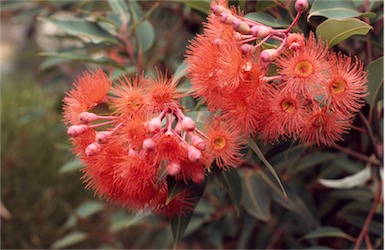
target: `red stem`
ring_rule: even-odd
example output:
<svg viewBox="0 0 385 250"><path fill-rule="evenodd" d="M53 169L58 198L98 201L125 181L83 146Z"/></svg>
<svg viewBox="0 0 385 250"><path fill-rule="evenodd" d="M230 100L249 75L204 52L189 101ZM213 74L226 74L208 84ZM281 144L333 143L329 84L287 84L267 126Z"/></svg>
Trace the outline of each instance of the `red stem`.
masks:
<svg viewBox="0 0 385 250"><path fill-rule="evenodd" d="M376 194L374 201L367 217L359 235L359 237L358 237L354 248L355 250L360 248L362 241L365 235L367 235L368 230L370 223L371 222L375 211L380 199L382 191L382 182L380 179L377 187Z"/></svg>

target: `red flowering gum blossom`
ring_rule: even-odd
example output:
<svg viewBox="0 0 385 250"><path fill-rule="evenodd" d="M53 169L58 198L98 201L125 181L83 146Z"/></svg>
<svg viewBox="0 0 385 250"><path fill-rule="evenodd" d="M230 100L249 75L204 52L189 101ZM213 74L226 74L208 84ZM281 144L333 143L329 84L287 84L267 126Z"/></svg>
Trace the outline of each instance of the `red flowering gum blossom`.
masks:
<svg viewBox="0 0 385 250"><path fill-rule="evenodd" d="M64 104L63 108L64 120L66 124L79 124L79 116L81 113L89 110L98 104L104 101L109 91L111 86L111 82L106 75L103 70L99 68L94 72L90 73L85 71L82 77L77 78L77 79L73 84L74 88L69 91L66 96L63 100Z"/></svg>

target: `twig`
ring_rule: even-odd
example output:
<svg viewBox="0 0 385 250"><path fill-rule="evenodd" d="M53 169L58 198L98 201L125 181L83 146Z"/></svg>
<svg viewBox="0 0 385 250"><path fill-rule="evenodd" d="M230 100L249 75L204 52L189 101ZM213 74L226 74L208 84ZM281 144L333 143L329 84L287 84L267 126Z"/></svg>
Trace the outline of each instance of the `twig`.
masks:
<svg viewBox="0 0 385 250"><path fill-rule="evenodd" d="M378 149L375 137L374 136L373 132L370 125L368 121L363 114L362 111L358 113L360 117L363 122L368 133L369 138L372 144L374 152L378 160L379 158L380 162L382 159L381 155Z"/></svg>
<svg viewBox="0 0 385 250"><path fill-rule="evenodd" d="M383 181L379 180L378 185L376 191L376 195L374 201L367 217L359 235L359 237L358 237L354 248L355 250L360 248L362 241L364 237L367 233L369 228L370 222L371 222L376 208L379 202L381 196L382 190L382 182Z"/></svg>
<svg viewBox="0 0 385 250"><path fill-rule="evenodd" d="M372 245L370 241L370 238L368 233L366 233L365 236L365 242L368 250L372 250L373 249Z"/></svg>
<svg viewBox="0 0 385 250"><path fill-rule="evenodd" d="M340 151L350 155L356 158L364 161L378 166L382 165L380 161L377 159L369 158L369 157L365 155L349 149L336 144L333 147Z"/></svg>

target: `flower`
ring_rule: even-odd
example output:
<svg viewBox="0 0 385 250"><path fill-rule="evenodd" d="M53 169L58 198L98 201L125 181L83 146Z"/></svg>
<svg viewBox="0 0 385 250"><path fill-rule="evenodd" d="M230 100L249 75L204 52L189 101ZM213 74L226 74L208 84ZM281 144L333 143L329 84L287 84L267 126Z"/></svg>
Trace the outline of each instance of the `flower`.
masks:
<svg viewBox="0 0 385 250"><path fill-rule="evenodd" d="M364 97L368 94L367 77L367 73L363 69L363 65L356 56L354 62L350 56L344 56L340 53L336 54L333 54L330 59L330 64L334 66L331 69L330 79L326 82L327 100L326 99L327 105L344 113L357 112L365 103Z"/></svg>
<svg viewBox="0 0 385 250"><path fill-rule="evenodd" d="M312 93L318 90L327 79L329 75L331 65L327 62L328 50L322 42L317 42L313 33L311 33L308 39L305 43L305 45L294 51L287 50L278 57L275 62L278 68L277 73L281 75L289 92L299 92L308 97L313 97Z"/></svg>
<svg viewBox="0 0 385 250"><path fill-rule="evenodd" d="M238 127L233 127L229 126L225 123L221 122L217 120L213 120L210 122L205 122L205 130L207 150L207 154L214 158L217 165L221 168L233 167L237 167L242 161L241 159L242 155L240 151L244 142L241 132Z"/></svg>
<svg viewBox="0 0 385 250"><path fill-rule="evenodd" d="M130 119L134 117L142 117L146 115L145 111L146 103L146 94L144 90L142 82L138 76L135 77L135 79L131 80L124 76L124 80L118 79L120 84L113 87L111 92L115 95L111 98L109 103L114 110L114 114L121 116L127 119Z"/></svg>
<svg viewBox="0 0 385 250"><path fill-rule="evenodd" d="M264 122L261 131L262 136L265 140L278 141L279 137L284 138L282 139L293 137L295 138L300 132L304 123L305 110L304 99L295 92L289 92L283 88L271 86L264 97Z"/></svg>
<svg viewBox="0 0 385 250"><path fill-rule="evenodd" d="M145 81L144 82L145 91L147 94L147 99L148 105L147 109L148 109L150 113L158 112L163 110L169 108L173 109L178 106L179 100L184 96L176 90L176 86L178 82L173 80L172 78L168 78L162 74L157 68L156 70L157 77L153 77Z"/></svg>
<svg viewBox="0 0 385 250"><path fill-rule="evenodd" d="M319 145L324 144L330 146L334 145L336 141L342 140L342 134L347 132L350 128L352 121L352 115L347 116L339 111L335 111L331 110L326 107L322 108L320 106L314 105L310 111L306 114L305 119L304 125L299 136L300 140L305 143L310 145L315 144Z"/></svg>
<svg viewBox="0 0 385 250"><path fill-rule="evenodd" d="M109 91L111 86L111 82L106 75L102 69L98 68L95 72L91 73L84 71L82 77L78 77L76 81L73 84L74 88L70 90L66 97L63 98L64 122L67 124L79 124L78 118L81 113L87 111L91 109L100 103L104 101Z"/></svg>

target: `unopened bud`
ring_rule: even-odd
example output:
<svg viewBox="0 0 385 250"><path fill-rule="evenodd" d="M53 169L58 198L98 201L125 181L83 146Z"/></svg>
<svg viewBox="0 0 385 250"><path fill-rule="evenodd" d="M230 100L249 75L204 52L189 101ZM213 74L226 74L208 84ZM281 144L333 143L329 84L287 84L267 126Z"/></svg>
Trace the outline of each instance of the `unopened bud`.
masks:
<svg viewBox="0 0 385 250"><path fill-rule="evenodd" d="M203 172L197 171L193 173L192 176L192 180L197 184L198 184L202 183L205 177Z"/></svg>
<svg viewBox="0 0 385 250"><path fill-rule="evenodd" d="M174 129L174 130L177 134L181 135L182 127L182 122L178 121Z"/></svg>
<svg viewBox="0 0 385 250"><path fill-rule="evenodd" d="M128 156L134 157L132 156L138 156L138 152L131 148L130 147L128 154Z"/></svg>
<svg viewBox="0 0 385 250"><path fill-rule="evenodd" d="M187 131L185 132L190 132L194 130L195 128L195 122L190 118L186 116L186 117L183 118L182 122L182 126L183 130Z"/></svg>
<svg viewBox="0 0 385 250"><path fill-rule="evenodd" d="M88 128L88 126L86 125L72 125L74 126L70 126L67 130L67 134L71 137L75 137L79 136L85 132Z"/></svg>
<svg viewBox="0 0 385 250"><path fill-rule="evenodd" d="M237 19L233 21L233 29L238 32L245 35L250 34L250 32L251 30L249 25L248 25L244 22L241 20Z"/></svg>
<svg viewBox="0 0 385 250"><path fill-rule="evenodd" d="M144 140L142 144L143 149L150 151L154 150L155 148L155 142L152 138L148 138Z"/></svg>
<svg viewBox="0 0 385 250"><path fill-rule="evenodd" d="M251 35L257 38L263 38L270 34L272 30L270 27L259 25L255 25L251 27L250 31Z"/></svg>
<svg viewBox="0 0 385 250"><path fill-rule="evenodd" d="M266 49L261 52L260 56L262 60L262 61L266 62L270 62L274 60L278 55L278 53L277 49Z"/></svg>
<svg viewBox="0 0 385 250"><path fill-rule="evenodd" d="M195 163L199 161L202 157L202 155L201 151L196 148L197 147L192 146L188 146L188 158L190 162Z"/></svg>
<svg viewBox="0 0 385 250"><path fill-rule="evenodd" d="M97 132L95 138L96 142L100 143L98 144L103 144L107 143L109 138L111 137L112 133L111 131L100 131L102 132Z"/></svg>
<svg viewBox="0 0 385 250"><path fill-rule="evenodd" d="M218 16L222 13L224 12L231 13L231 11L223 6L221 5L215 5L211 7L212 12L216 15Z"/></svg>
<svg viewBox="0 0 385 250"><path fill-rule="evenodd" d="M191 133L191 137L192 145L198 149L198 150L203 151L206 149L206 144L203 139L201 139L198 135L192 134Z"/></svg>
<svg viewBox="0 0 385 250"><path fill-rule="evenodd" d="M248 53L253 50L253 46L249 44L243 44L240 49L241 49L242 54L244 55Z"/></svg>
<svg viewBox="0 0 385 250"><path fill-rule="evenodd" d="M99 143L95 142L91 144L86 147L85 152L87 156L93 156L97 154L101 151L101 145Z"/></svg>
<svg viewBox="0 0 385 250"><path fill-rule="evenodd" d="M98 119L98 116L96 114L88 112L82 112L79 116L79 121L84 124L87 124L94 121Z"/></svg>
<svg viewBox="0 0 385 250"><path fill-rule="evenodd" d="M176 161L173 161L169 163L166 168L168 175L174 176L178 174L179 173L181 168L180 163Z"/></svg>
<svg viewBox="0 0 385 250"><path fill-rule="evenodd" d="M161 120L158 118L154 118L149 122L148 126L148 130L149 132L154 134L160 131L161 127Z"/></svg>
<svg viewBox="0 0 385 250"><path fill-rule="evenodd" d="M306 11L309 6L309 4L307 0L296 0L295 4L295 8L297 12L301 12L301 13L305 11Z"/></svg>
<svg viewBox="0 0 385 250"><path fill-rule="evenodd" d="M220 21L225 24L231 25L237 18L230 13L224 12L220 14Z"/></svg>

